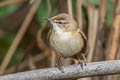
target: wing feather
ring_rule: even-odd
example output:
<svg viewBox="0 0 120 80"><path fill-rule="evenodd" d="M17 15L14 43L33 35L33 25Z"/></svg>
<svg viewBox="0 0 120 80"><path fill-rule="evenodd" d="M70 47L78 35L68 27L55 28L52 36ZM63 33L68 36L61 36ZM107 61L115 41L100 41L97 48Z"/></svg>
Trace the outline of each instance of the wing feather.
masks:
<svg viewBox="0 0 120 80"><path fill-rule="evenodd" d="M78 32L79 30L79 32L82 36L84 40L84 46L81 52L84 54L86 54L88 49L87 46L87 38L83 32L79 29Z"/></svg>

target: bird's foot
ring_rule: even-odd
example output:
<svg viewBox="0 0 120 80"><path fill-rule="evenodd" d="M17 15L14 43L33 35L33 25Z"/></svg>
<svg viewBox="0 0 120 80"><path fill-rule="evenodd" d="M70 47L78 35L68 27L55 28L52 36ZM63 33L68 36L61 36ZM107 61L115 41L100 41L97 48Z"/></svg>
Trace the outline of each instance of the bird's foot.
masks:
<svg viewBox="0 0 120 80"><path fill-rule="evenodd" d="M56 66L63 74L64 72L63 68L60 66L60 65L56 64Z"/></svg>

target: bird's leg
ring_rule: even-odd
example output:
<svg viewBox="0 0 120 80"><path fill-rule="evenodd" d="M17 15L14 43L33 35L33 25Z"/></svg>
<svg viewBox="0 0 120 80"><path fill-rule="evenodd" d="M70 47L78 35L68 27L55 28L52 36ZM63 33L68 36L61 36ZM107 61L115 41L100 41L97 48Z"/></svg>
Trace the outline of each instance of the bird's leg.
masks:
<svg viewBox="0 0 120 80"><path fill-rule="evenodd" d="M83 59L85 62L85 66L87 62L86 56L85 58L85 54L82 54Z"/></svg>
<svg viewBox="0 0 120 80"><path fill-rule="evenodd" d="M61 67L60 62L61 56L58 56L57 62L56 63L56 67L63 73L64 72L62 68Z"/></svg>
<svg viewBox="0 0 120 80"><path fill-rule="evenodd" d="M78 63L81 67L82 70L83 68L83 62L81 61L79 56L77 56L78 62Z"/></svg>
<svg viewBox="0 0 120 80"><path fill-rule="evenodd" d="M56 67L60 67L60 62L61 56L58 56L57 62L56 63Z"/></svg>

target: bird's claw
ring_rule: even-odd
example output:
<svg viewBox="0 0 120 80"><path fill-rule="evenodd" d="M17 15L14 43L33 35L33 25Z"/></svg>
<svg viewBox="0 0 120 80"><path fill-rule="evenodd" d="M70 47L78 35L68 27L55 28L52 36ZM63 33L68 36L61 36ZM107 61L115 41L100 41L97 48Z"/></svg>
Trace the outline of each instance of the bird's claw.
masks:
<svg viewBox="0 0 120 80"><path fill-rule="evenodd" d="M56 67L63 73L64 73L64 71L62 67L57 64L56 63Z"/></svg>

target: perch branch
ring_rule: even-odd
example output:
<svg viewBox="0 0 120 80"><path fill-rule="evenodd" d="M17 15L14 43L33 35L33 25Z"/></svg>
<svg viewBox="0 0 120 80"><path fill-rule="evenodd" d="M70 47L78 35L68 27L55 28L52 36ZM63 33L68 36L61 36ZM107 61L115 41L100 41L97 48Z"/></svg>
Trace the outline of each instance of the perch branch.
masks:
<svg viewBox="0 0 120 80"><path fill-rule="evenodd" d="M113 60L109 61L105 61L99 62L87 63L85 67L84 65L82 70L81 67L78 65L73 65L65 67L61 67L64 71L64 73L63 73L57 68L50 68L35 70L24 72L13 74L6 75L2 76L0 76L0 80L56 80L61 79L76 78L81 78L88 77L97 76L108 75L119 74L120 72L120 60Z"/></svg>

